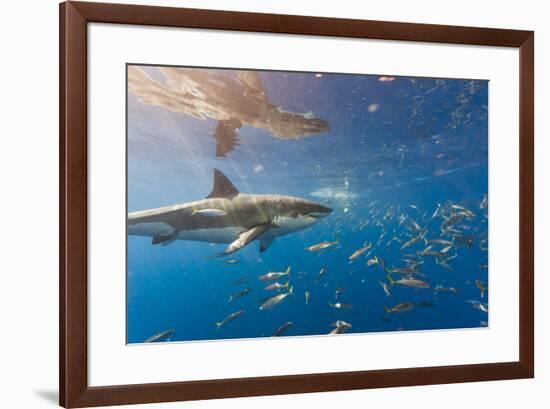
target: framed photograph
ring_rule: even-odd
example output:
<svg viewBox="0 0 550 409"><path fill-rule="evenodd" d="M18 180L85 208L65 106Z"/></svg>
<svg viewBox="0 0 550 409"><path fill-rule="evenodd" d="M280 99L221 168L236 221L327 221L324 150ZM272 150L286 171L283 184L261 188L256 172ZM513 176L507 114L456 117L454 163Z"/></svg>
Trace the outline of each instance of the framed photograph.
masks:
<svg viewBox="0 0 550 409"><path fill-rule="evenodd" d="M60 7L60 403L64 408L525 378L534 377L533 231L534 32L524 31L96 3L65 2Z"/></svg>

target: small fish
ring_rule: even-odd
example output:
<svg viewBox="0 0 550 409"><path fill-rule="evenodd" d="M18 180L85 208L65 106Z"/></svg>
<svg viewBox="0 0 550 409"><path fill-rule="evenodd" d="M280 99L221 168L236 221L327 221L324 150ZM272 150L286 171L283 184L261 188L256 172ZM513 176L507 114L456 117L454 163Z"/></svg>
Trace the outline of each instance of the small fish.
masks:
<svg viewBox="0 0 550 409"><path fill-rule="evenodd" d="M441 224L441 229L444 230L455 224L461 222L464 218L466 216L460 213L455 213L450 216L451 217L445 218L444 216L445 221Z"/></svg>
<svg viewBox="0 0 550 409"><path fill-rule="evenodd" d="M454 271L454 269L446 262L448 261L436 259L436 264L450 271Z"/></svg>
<svg viewBox="0 0 550 409"><path fill-rule="evenodd" d="M322 277L326 274L327 270L327 268L326 267L322 267L314 281L316 283L318 283Z"/></svg>
<svg viewBox="0 0 550 409"><path fill-rule="evenodd" d="M145 343L163 342L167 342L171 341L175 333L175 329L169 329L171 330L164 331L154 335L148 338L143 342Z"/></svg>
<svg viewBox="0 0 550 409"><path fill-rule="evenodd" d="M459 236L457 235L462 235L463 233L461 230L455 229L451 227L447 227L444 229L442 229L442 235L447 234L445 235L450 235L454 237Z"/></svg>
<svg viewBox="0 0 550 409"><path fill-rule="evenodd" d="M450 245L444 248L439 251L442 254L446 254L453 246L453 244Z"/></svg>
<svg viewBox="0 0 550 409"><path fill-rule="evenodd" d="M383 282L379 280L379 283L383 289L386 295L387 296L391 296L390 286L385 282Z"/></svg>
<svg viewBox="0 0 550 409"><path fill-rule="evenodd" d="M432 244L438 244L446 246L449 246L453 244L451 241L442 239L433 239L431 240L425 240L425 244L427 245Z"/></svg>
<svg viewBox="0 0 550 409"><path fill-rule="evenodd" d="M245 311L246 310L240 310L238 311L233 313L228 316L223 320L221 322L217 322L215 323L217 328L218 329L228 323L238 318L243 315L244 315Z"/></svg>
<svg viewBox="0 0 550 409"><path fill-rule="evenodd" d="M434 289L435 292L444 292L448 293L457 294L460 292L460 289L453 287L444 287L440 285L436 285Z"/></svg>
<svg viewBox="0 0 550 409"><path fill-rule="evenodd" d="M240 263L240 260L236 259L228 259L223 261L226 263L229 264L235 264Z"/></svg>
<svg viewBox="0 0 550 409"><path fill-rule="evenodd" d="M473 308L488 313L489 308L488 304L473 300L467 300L464 302L471 304Z"/></svg>
<svg viewBox="0 0 550 409"><path fill-rule="evenodd" d="M305 291L304 295L305 297L305 304L308 305L309 303L310 297L310 293L309 291Z"/></svg>
<svg viewBox="0 0 550 409"><path fill-rule="evenodd" d="M388 307L384 307L385 310L387 314L399 312L404 312L412 310L414 307L413 303L408 302L404 302L398 304L393 307L389 308Z"/></svg>
<svg viewBox="0 0 550 409"><path fill-rule="evenodd" d="M338 302L333 304L334 303L329 302L329 306L330 306L337 309L354 309L353 305L349 304L342 303Z"/></svg>
<svg viewBox="0 0 550 409"><path fill-rule="evenodd" d="M400 249L401 251L412 246L421 240L423 240L426 233L426 232L420 234L419 235L414 237L402 245Z"/></svg>
<svg viewBox="0 0 550 409"><path fill-rule="evenodd" d="M419 252L418 253L419 256L426 257L437 257L441 258L446 256L438 251L435 251L431 250L433 246L430 246L425 249Z"/></svg>
<svg viewBox="0 0 550 409"><path fill-rule="evenodd" d="M405 274L409 274L424 275L417 271L415 267L411 266L406 266L408 267L394 268L389 271L390 273Z"/></svg>
<svg viewBox="0 0 550 409"><path fill-rule="evenodd" d="M378 261L379 268L382 270L385 270L385 262L383 258L379 257L377 257Z"/></svg>
<svg viewBox="0 0 550 409"><path fill-rule="evenodd" d="M388 273L388 280L390 283L390 285L401 285L407 287L419 289L424 289L431 288L430 284L424 281L412 278L403 278L396 280L394 280Z"/></svg>
<svg viewBox="0 0 550 409"><path fill-rule="evenodd" d="M246 288L239 292L231 295L230 294L228 302L231 302L242 297L243 297L248 294L253 290L249 288Z"/></svg>
<svg viewBox="0 0 550 409"><path fill-rule="evenodd" d="M279 294L266 300L259 308L261 310L267 310L282 302L284 299L293 294L293 288L292 285L287 293Z"/></svg>
<svg viewBox="0 0 550 409"><path fill-rule="evenodd" d="M480 209L486 209L488 206L488 195L484 193L483 198L479 205Z"/></svg>
<svg viewBox="0 0 550 409"><path fill-rule="evenodd" d="M380 264L379 263L379 260L377 256L375 256L367 261L367 266L369 267Z"/></svg>
<svg viewBox="0 0 550 409"><path fill-rule="evenodd" d="M437 207L432 215L432 219L434 219L440 215L441 207L441 206L438 202Z"/></svg>
<svg viewBox="0 0 550 409"><path fill-rule="evenodd" d="M420 233L421 232L423 231L419 224L415 221L413 220L409 220L409 224L412 230L413 230Z"/></svg>
<svg viewBox="0 0 550 409"><path fill-rule="evenodd" d="M489 250L487 245L488 243L489 242L485 239L484 239L480 241L479 246L480 250L486 252Z"/></svg>
<svg viewBox="0 0 550 409"><path fill-rule="evenodd" d="M284 276L289 275L291 271L291 267L289 265L287 269L285 272L269 272L259 277L259 280L264 281L268 281L275 280Z"/></svg>
<svg viewBox="0 0 550 409"><path fill-rule="evenodd" d="M482 280L478 279L475 281L476 287L480 290L480 294L481 298L484 298L487 288L485 284Z"/></svg>
<svg viewBox="0 0 550 409"><path fill-rule="evenodd" d="M289 288L289 285L290 281L286 281L288 282L286 284L282 284L278 282L273 283L265 287L264 289L269 291L276 290L280 290L284 288Z"/></svg>
<svg viewBox="0 0 550 409"><path fill-rule="evenodd" d="M272 337L276 337L282 335L287 329L293 325L293 323L294 322L290 321L282 325L276 330L272 336Z"/></svg>
<svg viewBox="0 0 550 409"><path fill-rule="evenodd" d="M337 246L340 244L338 239L337 241L328 242L324 242L307 247L306 250L310 252L316 252L333 246Z"/></svg>
<svg viewBox="0 0 550 409"><path fill-rule="evenodd" d="M425 308L431 308L435 307L435 304L429 301L420 301L417 305L417 306Z"/></svg>
<svg viewBox="0 0 550 409"><path fill-rule="evenodd" d="M345 289L344 287L340 287L335 290L335 298L338 299L339 295L343 293L344 291L345 293Z"/></svg>
<svg viewBox="0 0 550 409"><path fill-rule="evenodd" d="M455 255L448 257L445 258L444 261L447 262L451 261L458 257L458 255L455 251Z"/></svg>
<svg viewBox="0 0 550 409"><path fill-rule="evenodd" d="M367 251L372 247L372 243L369 242L367 245L357 250L350 256L349 255L349 260L350 264L352 262L363 254Z"/></svg>
<svg viewBox="0 0 550 409"><path fill-rule="evenodd" d="M230 284L235 285L239 285L244 284L248 282L248 278L247 277L243 277L238 279L237 279L231 282L233 283Z"/></svg>
<svg viewBox="0 0 550 409"><path fill-rule="evenodd" d="M330 325L336 327L328 334L342 334L352 327L353 326L349 323L342 320L338 320L334 323Z"/></svg>
<svg viewBox="0 0 550 409"><path fill-rule="evenodd" d="M458 210L458 212L454 214L458 214L465 215L463 216L469 218L473 218L475 217L475 213L468 209L462 206L456 205L454 204L450 207L454 210Z"/></svg>
<svg viewBox="0 0 550 409"><path fill-rule="evenodd" d="M197 214L209 217L218 217L227 215L227 214L224 210L218 209L214 209L211 208L207 209L193 210L191 214L192 216L196 214Z"/></svg>
<svg viewBox="0 0 550 409"><path fill-rule="evenodd" d="M389 246L395 241L400 242L398 243L402 244L402 240L401 240L395 236L385 244L387 245L385 246Z"/></svg>

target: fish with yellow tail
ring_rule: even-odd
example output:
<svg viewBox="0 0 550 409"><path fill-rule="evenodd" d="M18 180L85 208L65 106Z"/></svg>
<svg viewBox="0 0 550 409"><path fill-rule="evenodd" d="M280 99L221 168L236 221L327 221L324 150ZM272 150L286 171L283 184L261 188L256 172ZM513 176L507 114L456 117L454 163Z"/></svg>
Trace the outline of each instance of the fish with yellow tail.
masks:
<svg viewBox="0 0 550 409"><path fill-rule="evenodd" d="M395 280L389 273L387 276L390 285L399 285L411 288L420 289L426 289L431 288L430 284L422 280L417 279L410 277L406 277Z"/></svg>
<svg viewBox="0 0 550 409"><path fill-rule="evenodd" d="M341 243L339 241L337 238L337 240L330 242L324 242L313 245L306 248L307 251L312 252L317 252L326 249L330 247L337 246Z"/></svg>
<svg viewBox="0 0 550 409"><path fill-rule="evenodd" d="M372 248L372 243L369 242L368 244L361 248L357 250L352 254L350 255L348 259L350 264L358 258L367 251Z"/></svg>
<svg viewBox="0 0 550 409"><path fill-rule="evenodd" d="M279 304L288 297L288 296L293 295L293 288L292 285L287 293L285 293L279 294L266 300L259 308L261 310L268 310Z"/></svg>
<svg viewBox="0 0 550 409"><path fill-rule="evenodd" d="M478 278L475 282L476 286L480 291L480 295L483 299L487 290L487 287L483 281L479 279Z"/></svg>
<svg viewBox="0 0 550 409"><path fill-rule="evenodd" d="M367 266L370 267L376 265L378 265L380 261L378 257L376 256L372 257L374 258L368 260L367 262Z"/></svg>
<svg viewBox="0 0 550 409"><path fill-rule="evenodd" d="M290 281L288 281L284 284L282 284L278 282L273 283L265 287L264 289L270 291L277 290L277 291L285 288L288 289L289 287Z"/></svg>
<svg viewBox="0 0 550 409"><path fill-rule="evenodd" d="M259 277L259 280L264 281L269 281L278 279L285 276L290 275L291 271L291 266L288 266L287 270L284 272L269 272Z"/></svg>

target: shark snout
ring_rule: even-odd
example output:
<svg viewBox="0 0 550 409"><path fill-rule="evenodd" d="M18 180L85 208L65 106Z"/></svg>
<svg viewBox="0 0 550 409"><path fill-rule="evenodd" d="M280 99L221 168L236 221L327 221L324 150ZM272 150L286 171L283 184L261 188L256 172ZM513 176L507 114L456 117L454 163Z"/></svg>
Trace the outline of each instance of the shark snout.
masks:
<svg viewBox="0 0 550 409"><path fill-rule="evenodd" d="M330 208L316 203L315 208L312 212L309 213L309 217L310 216L316 219L320 219L326 217L332 213L334 210Z"/></svg>

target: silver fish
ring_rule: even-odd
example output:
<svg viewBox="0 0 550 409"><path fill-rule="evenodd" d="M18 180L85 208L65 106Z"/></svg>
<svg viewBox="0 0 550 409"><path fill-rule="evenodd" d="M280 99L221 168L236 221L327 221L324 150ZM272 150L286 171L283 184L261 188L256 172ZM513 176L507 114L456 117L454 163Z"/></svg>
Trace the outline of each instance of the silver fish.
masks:
<svg viewBox="0 0 550 409"><path fill-rule="evenodd" d="M143 342L145 343L163 342L167 342L171 341L175 333L175 329L171 329L171 330L164 331L154 335L148 338Z"/></svg>
<svg viewBox="0 0 550 409"><path fill-rule="evenodd" d="M333 304L329 302L329 306L330 306L337 309L352 309L354 308L353 305L349 304L342 303L338 302Z"/></svg>
<svg viewBox="0 0 550 409"><path fill-rule="evenodd" d="M272 337L276 337L282 335L287 329L293 325L293 323L294 322L290 321L282 325L276 330L272 336Z"/></svg>
<svg viewBox="0 0 550 409"><path fill-rule="evenodd" d="M289 266L285 272L269 272L259 277L259 280L264 281L266 281L275 280L284 276L290 275L291 271L291 267Z"/></svg>
<svg viewBox="0 0 550 409"><path fill-rule="evenodd" d="M245 312L244 310L240 310L238 311L233 313L228 316L223 320L215 323L217 328L218 329L228 323L236 319L245 314Z"/></svg>
<svg viewBox="0 0 550 409"><path fill-rule="evenodd" d="M352 262L363 254L367 251L372 247L372 243L369 242L367 245L357 250L350 256L349 255L349 260L350 264Z"/></svg>
<svg viewBox="0 0 550 409"><path fill-rule="evenodd" d="M389 314L392 313L401 312L405 312L410 310L414 308L413 304L409 302L405 302L397 304L393 307L389 308L388 307L384 307L385 311Z"/></svg>
<svg viewBox="0 0 550 409"><path fill-rule="evenodd" d="M324 242L307 247L306 250L310 252L316 252L334 246L338 246L339 244L339 240L335 240L337 241L329 242Z"/></svg>
<svg viewBox="0 0 550 409"><path fill-rule="evenodd" d="M249 288L246 288L237 293L230 295L229 298L228 302L231 302L242 297L243 297L248 294L253 290Z"/></svg>
<svg viewBox="0 0 550 409"><path fill-rule="evenodd" d="M293 294L293 288L292 285L287 293L279 294L266 300L259 308L261 310L267 310L282 302L284 299Z"/></svg>
<svg viewBox="0 0 550 409"><path fill-rule="evenodd" d="M345 332L349 329L352 328L352 325L342 320L339 320L332 324L331 325L335 327L329 334L341 334Z"/></svg>

